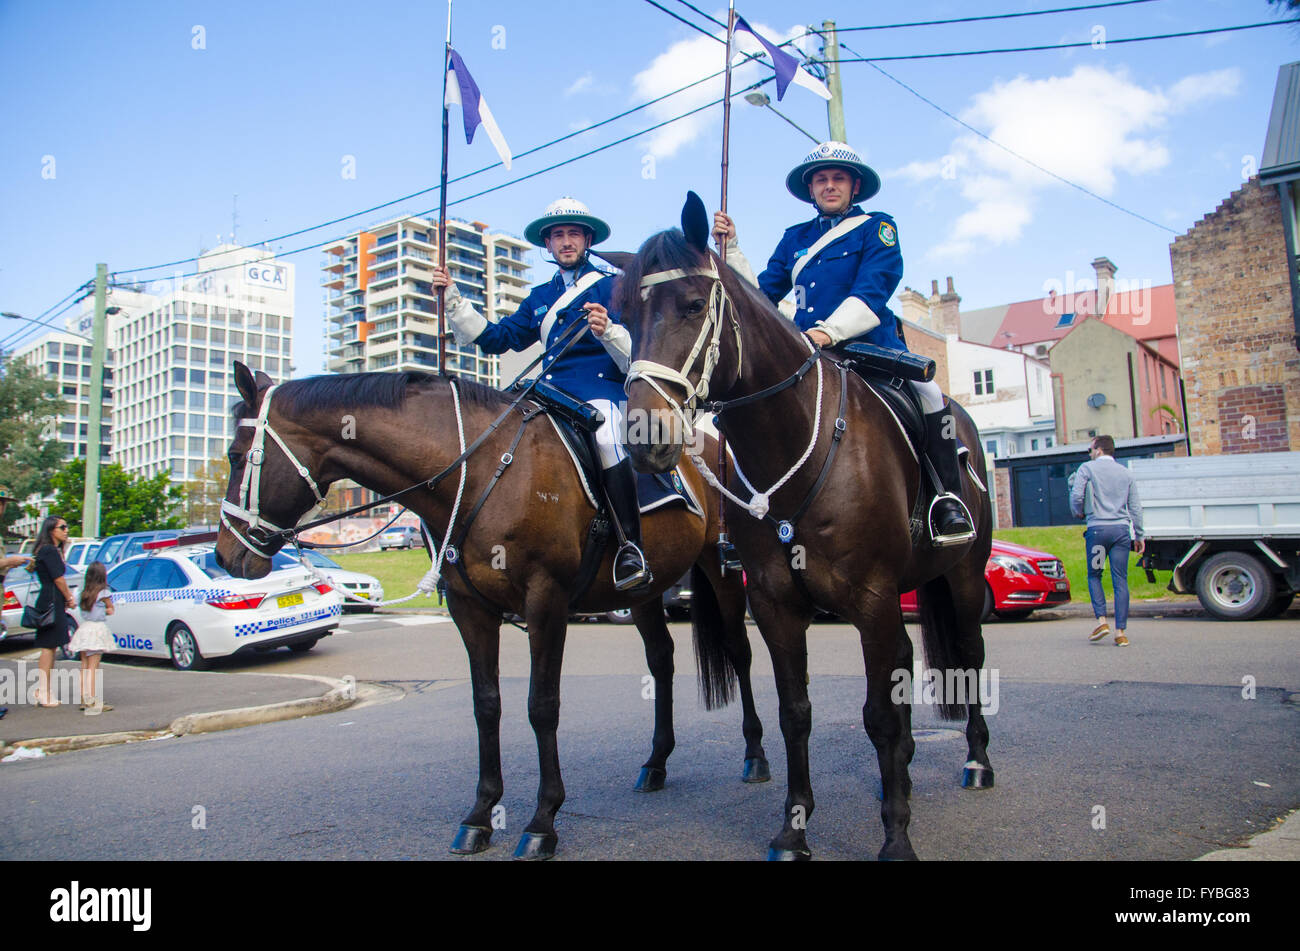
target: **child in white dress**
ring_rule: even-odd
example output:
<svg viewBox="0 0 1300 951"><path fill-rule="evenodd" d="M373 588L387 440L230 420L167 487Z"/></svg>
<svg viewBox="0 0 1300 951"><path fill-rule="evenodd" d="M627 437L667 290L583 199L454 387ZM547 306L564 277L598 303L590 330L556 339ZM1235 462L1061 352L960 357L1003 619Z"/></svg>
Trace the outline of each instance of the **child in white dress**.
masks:
<svg viewBox="0 0 1300 951"><path fill-rule="evenodd" d="M104 652L113 650L116 645L105 621L115 610L106 578L106 566L97 560L88 567L79 601L82 622L74 634L68 646L70 652L80 652L82 699L81 707L88 716L111 710L112 706L102 703L102 696L97 692L99 663Z"/></svg>

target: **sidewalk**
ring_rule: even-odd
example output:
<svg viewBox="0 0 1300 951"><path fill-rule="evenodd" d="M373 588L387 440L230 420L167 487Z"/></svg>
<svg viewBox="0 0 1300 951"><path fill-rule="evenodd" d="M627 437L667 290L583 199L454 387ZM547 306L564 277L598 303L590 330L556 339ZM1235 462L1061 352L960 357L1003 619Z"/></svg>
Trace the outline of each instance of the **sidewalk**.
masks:
<svg viewBox="0 0 1300 951"><path fill-rule="evenodd" d="M40 747L48 753L187 733L206 732L332 711L352 704L356 685L317 676L214 672L184 672L137 661L101 665L104 701L115 709L90 717L79 709L78 661L57 661L53 678L58 708L44 708L28 703L37 675L36 652L0 659L0 706L8 706L8 713L0 722L0 759L13 752L13 746Z"/></svg>

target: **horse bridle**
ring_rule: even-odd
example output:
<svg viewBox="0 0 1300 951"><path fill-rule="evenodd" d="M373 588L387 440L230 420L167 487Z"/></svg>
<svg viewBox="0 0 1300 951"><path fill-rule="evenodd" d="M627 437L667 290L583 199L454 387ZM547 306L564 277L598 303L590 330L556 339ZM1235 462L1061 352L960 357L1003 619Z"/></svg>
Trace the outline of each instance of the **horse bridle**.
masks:
<svg viewBox="0 0 1300 951"><path fill-rule="evenodd" d="M640 282L641 299L647 300L652 287L658 284L689 277L710 277L713 282L709 292L708 312L690 352L679 371L658 362L643 360L633 361L628 368L624 389L626 394L635 380L643 380L668 404L683 426L683 433L692 433L695 427L686 413L693 415L708 398L711 377L719 362L724 311L731 322L736 338L738 372L743 363L743 356L740 327L716 266L711 258L708 267L671 269L644 275ZM659 379L681 387L688 394L684 402L673 399L660 384ZM703 363L698 384L693 384L688 377L703 352Z"/></svg>
<svg viewBox="0 0 1300 951"><path fill-rule="evenodd" d="M247 549L260 557L269 558L275 553L265 550L277 537L282 539L294 531L275 524L262 516L259 511L261 471L266 458L265 437L269 434L311 489L316 498L316 504L298 520L298 526L311 520L326 506L326 500L309 471L299 460L269 422L269 408L277 384L271 386L265 393L256 419L243 418L238 421L238 427L252 427L254 431L252 443L246 455L237 504L223 498L221 505L221 522ZM247 524L247 537L228 519L231 514Z"/></svg>

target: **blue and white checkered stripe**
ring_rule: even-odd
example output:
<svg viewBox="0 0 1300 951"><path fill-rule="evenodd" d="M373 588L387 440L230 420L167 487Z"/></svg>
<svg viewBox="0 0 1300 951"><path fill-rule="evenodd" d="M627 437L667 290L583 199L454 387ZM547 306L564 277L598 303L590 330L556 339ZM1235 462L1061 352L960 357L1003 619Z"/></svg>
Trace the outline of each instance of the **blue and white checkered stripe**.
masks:
<svg viewBox="0 0 1300 951"><path fill-rule="evenodd" d="M181 589L153 589L119 592L113 592L111 596L115 604L148 603L170 599L180 601L204 602L234 595L237 593L227 588L188 587Z"/></svg>
<svg viewBox="0 0 1300 951"><path fill-rule="evenodd" d="M235 638L245 637L261 633L265 633L315 621L339 616L341 612L341 605L331 605L331 606L311 611L303 614L235 625Z"/></svg>

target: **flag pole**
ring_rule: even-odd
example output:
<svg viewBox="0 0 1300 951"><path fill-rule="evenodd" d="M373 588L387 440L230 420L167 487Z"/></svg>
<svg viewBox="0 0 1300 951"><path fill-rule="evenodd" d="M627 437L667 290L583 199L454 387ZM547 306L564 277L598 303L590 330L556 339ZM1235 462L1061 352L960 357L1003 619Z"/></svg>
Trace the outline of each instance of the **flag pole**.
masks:
<svg viewBox="0 0 1300 951"><path fill-rule="evenodd" d="M723 116L720 211L725 214L727 209L729 154L729 130L730 122L732 66L735 19L734 0L729 0L723 107ZM725 575L729 564L734 564L735 554L727 532L725 508L726 502L719 489L719 532L718 545L721 571ZM726 437L719 424L717 441L718 449L717 468L721 485L727 485ZM724 269L726 264L727 239L724 233L718 240L720 258Z"/></svg>
<svg viewBox="0 0 1300 951"><path fill-rule="evenodd" d="M446 268L446 250L447 230L446 223L449 135L449 112L446 100L447 85L450 68L452 9L452 0L447 0L447 26L443 76L441 165L440 182L440 202L438 224L438 263L440 268ZM445 375L446 339L445 299L446 288L440 285L437 291L438 319L438 375Z"/></svg>
<svg viewBox="0 0 1300 951"><path fill-rule="evenodd" d="M725 214L727 210L729 152L729 130L730 122L732 66L735 18L734 0L729 0L729 7L727 31L723 110L720 211ZM725 265L727 242L725 235L719 239L719 253Z"/></svg>

